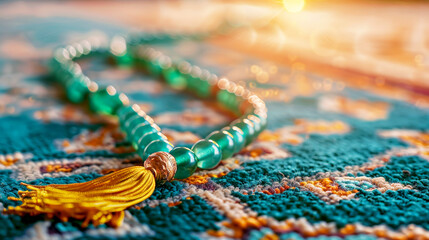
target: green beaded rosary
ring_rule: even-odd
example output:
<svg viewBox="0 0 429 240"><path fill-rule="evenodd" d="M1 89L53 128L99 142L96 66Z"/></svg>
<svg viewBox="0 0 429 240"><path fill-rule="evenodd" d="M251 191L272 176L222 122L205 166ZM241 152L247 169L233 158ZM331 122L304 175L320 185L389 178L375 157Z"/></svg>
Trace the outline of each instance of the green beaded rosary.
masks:
<svg viewBox="0 0 429 240"><path fill-rule="evenodd" d="M175 179L184 179L189 177L198 169L211 169L217 166L221 160L230 157L252 142L267 125L267 110L264 102L248 90L224 78L219 79L216 75L184 61L173 62L171 58L147 46L153 42L173 40L168 36L161 37L132 37L127 41L121 37L116 37L111 41L110 48L101 46L97 41L84 41L55 50L51 69L55 80L65 88L67 98L74 103L83 103L87 98L91 110L96 113L117 116L121 130L123 131L144 162L144 166L128 167L88 182L63 185L36 186L25 184L29 191L19 191L19 198L10 197L11 200L22 201L20 206L8 208L5 213L26 214L34 215L45 214L51 217L55 216L66 222L69 218L82 219L84 227L91 223L95 225L106 224L117 228L122 222L125 209L146 199L153 193L156 183L160 184ZM195 143L191 149L184 147L174 147L161 132L160 127L136 104L131 105L127 96L123 93L118 93L113 86L101 87L83 74L80 67L75 61L84 57L101 55L112 57L118 65L132 65L156 78L163 80L174 89L187 91L200 97L216 99L219 103L241 117L219 131L214 131L204 139Z"/></svg>

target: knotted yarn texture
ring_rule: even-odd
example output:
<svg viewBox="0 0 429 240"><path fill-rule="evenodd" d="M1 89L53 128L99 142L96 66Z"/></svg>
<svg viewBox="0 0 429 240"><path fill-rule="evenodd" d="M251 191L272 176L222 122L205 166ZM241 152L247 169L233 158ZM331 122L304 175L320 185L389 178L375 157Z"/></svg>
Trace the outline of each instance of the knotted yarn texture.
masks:
<svg viewBox="0 0 429 240"><path fill-rule="evenodd" d="M82 227L87 227L90 222L95 225L106 224L112 227L119 227L123 221L125 209L143 201L152 195L156 185L154 176L150 171L141 166L134 166L123 169L84 183L64 184L55 184L44 186L36 186L23 183L29 190L25 191L18 191L20 198L10 197L8 199L16 201L22 201L21 206L11 207L4 210L5 213L23 215L27 214L32 215L46 214L50 218L55 216L66 222L70 218L83 220Z"/></svg>

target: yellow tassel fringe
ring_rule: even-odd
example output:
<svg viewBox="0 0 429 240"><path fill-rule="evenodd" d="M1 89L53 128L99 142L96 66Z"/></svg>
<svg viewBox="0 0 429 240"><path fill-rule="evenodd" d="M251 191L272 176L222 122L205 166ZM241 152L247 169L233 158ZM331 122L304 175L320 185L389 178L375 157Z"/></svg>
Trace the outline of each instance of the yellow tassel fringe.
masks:
<svg viewBox="0 0 429 240"><path fill-rule="evenodd" d="M152 195L156 184L152 172L141 166L135 166L123 169L101 177L88 182L61 185L55 184L44 186L36 186L20 183L27 187L28 191L18 191L20 198L10 197L8 199L16 201L22 201L22 205L15 207L10 207L4 210L5 213L23 215L27 214L32 215L46 214L49 218L57 217L63 221L68 221L69 218L83 220L82 227L86 227L91 223L95 225L106 224L112 227L118 227L122 224L125 209L143 201Z"/></svg>

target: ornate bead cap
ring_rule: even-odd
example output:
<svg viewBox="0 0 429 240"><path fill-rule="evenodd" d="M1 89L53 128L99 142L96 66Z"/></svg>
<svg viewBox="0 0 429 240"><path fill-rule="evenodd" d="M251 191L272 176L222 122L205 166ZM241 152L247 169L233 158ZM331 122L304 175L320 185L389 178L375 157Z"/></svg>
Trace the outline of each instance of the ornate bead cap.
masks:
<svg viewBox="0 0 429 240"><path fill-rule="evenodd" d="M153 173L157 182L162 184L166 182L167 181L171 181L176 173L177 169L177 166L175 158L170 154L166 152L156 152L152 154L151 154L144 163L144 167L149 170Z"/></svg>

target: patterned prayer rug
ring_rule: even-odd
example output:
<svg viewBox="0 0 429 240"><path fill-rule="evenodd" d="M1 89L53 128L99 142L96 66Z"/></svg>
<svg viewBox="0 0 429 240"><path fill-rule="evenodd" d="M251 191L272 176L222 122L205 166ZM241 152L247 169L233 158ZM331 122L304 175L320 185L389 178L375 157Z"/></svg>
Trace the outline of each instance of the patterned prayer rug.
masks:
<svg viewBox="0 0 429 240"><path fill-rule="evenodd" d="M157 188L149 199L126 210L124 224L117 229L101 226L82 229L78 220L65 222L40 216L24 217L0 214L0 239L253 239L429 239L429 110L407 102L388 89L369 92L351 88L340 81L335 81L304 70L302 65L285 66L240 53L206 41L200 42L184 40L166 44L157 44L154 48L204 67L217 74L249 86L267 102L269 113L268 127L255 142L213 170L198 171L190 178L169 183ZM61 184L87 181L119 169L142 162L119 131L115 119L93 116L86 108L65 102L64 94L50 82L46 67L51 51L55 46L96 34L110 36L127 32L126 28L88 19L43 16L23 18L18 16L0 21L0 209L20 204L6 199L25 189L20 182L43 185L52 183ZM162 83L129 69L110 66L102 59L89 59L82 63L88 76L104 84L112 84L125 93L151 115L175 145L191 147L194 142L226 124L233 119L211 102L205 102L172 90Z"/></svg>

